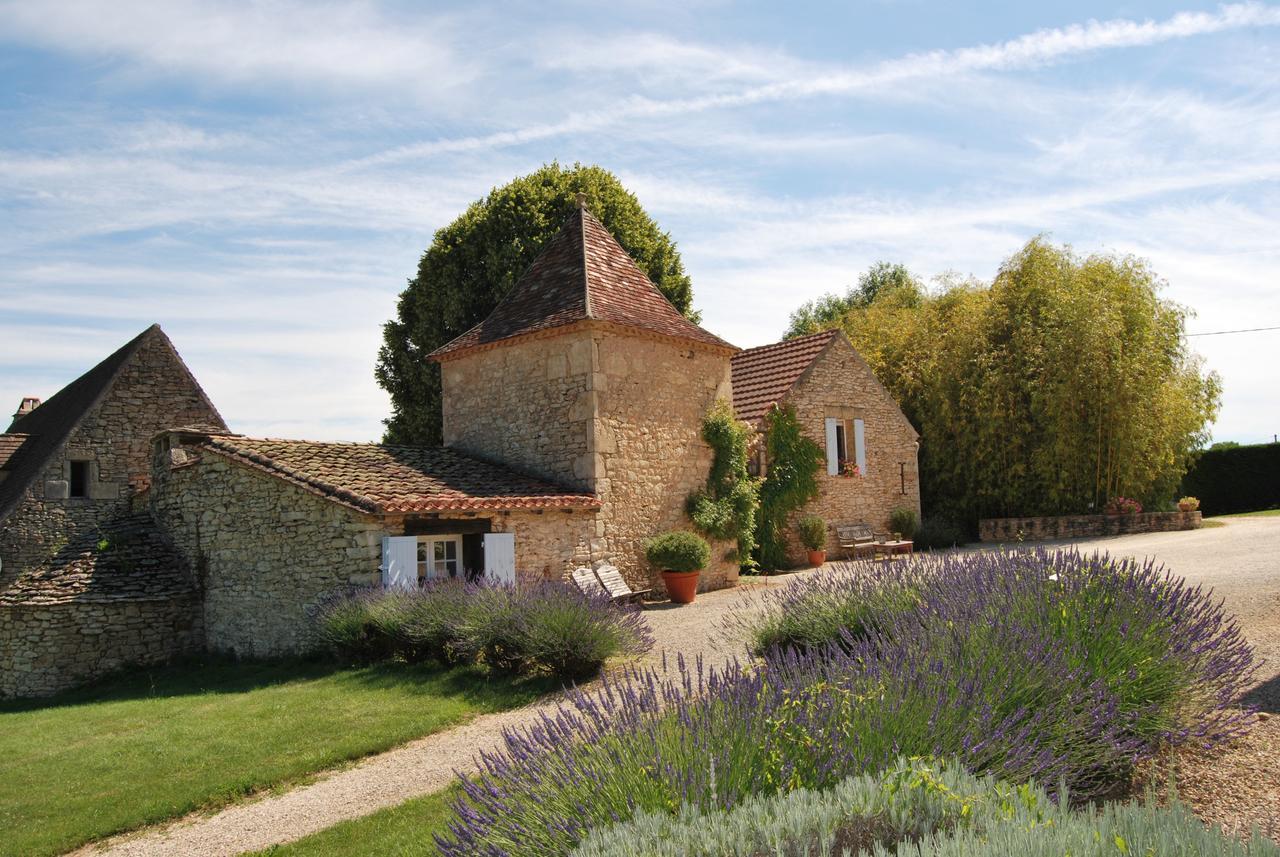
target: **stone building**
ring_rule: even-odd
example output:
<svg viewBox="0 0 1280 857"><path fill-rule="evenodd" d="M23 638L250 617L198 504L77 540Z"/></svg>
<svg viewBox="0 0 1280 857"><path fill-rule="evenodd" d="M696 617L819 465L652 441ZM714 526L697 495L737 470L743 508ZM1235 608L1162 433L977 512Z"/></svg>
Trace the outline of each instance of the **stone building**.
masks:
<svg viewBox="0 0 1280 857"><path fill-rule="evenodd" d="M429 356L441 365L444 448L247 438L230 432L162 332L154 326L46 402L27 401L0 444L0 695L47 694L121 666L203 649L263 658L301 652L315 645L312 612L325 599L355 586L465 577L512 582L566 578L575 566L608 560L636 586L663 589L644 557L644 542L665 530L689 527L685 502L708 478L713 453L701 437L702 420L718 399L732 402L740 417L757 426L773 403L791 404L830 458L820 497L807 508L831 521L884 522L895 505L919 506L914 431L842 334L827 333L742 352L685 318L672 306L597 219L581 204L488 318ZM716 543L701 589L734 585L740 563L731 543ZM860 476L843 475L856 462Z"/></svg>
<svg viewBox="0 0 1280 857"><path fill-rule="evenodd" d="M165 427L202 425L206 430L227 431L224 422L159 326L152 326L45 402L28 397L0 441L0 696L50 693L125 662L161 661L192 645L199 635L193 579L186 563L149 524L141 497L146 490L152 436Z"/></svg>
<svg viewBox="0 0 1280 857"><path fill-rule="evenodd" d="M793 515L787 533L788 559L798 566L806 556L794 527L800 516L814 514L828 523L828 552L836 556L835 525L867 522L878 530L888 530L891 511L902 506L921 513L918 473L918 434L843 333L832 330L739 352L732 360L733 403L737 417L761 431L767 411L776 404L793 407L802 430L823 447L826 463L819 477L819 496ZM768 464L760 453L760 470L767 471Z"/></svg>

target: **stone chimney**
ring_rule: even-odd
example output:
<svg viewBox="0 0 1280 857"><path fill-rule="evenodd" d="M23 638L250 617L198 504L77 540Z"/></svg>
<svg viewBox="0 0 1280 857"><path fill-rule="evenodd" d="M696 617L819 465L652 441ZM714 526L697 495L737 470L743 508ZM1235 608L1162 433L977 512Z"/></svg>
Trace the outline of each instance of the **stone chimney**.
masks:
<svg viewBox="0 0 1280 857"><path fill-rule="evenodd" d="M29 396L23 398L17 412L12 416L15 420L25 416L30 413L41 404L41 399L37 397Z"/></svg>

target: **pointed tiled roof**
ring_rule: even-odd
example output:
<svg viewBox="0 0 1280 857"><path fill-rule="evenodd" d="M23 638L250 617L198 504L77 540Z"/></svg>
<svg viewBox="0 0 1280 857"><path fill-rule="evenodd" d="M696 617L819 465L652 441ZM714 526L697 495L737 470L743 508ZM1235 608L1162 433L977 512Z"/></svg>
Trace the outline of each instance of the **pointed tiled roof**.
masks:
<svg viewBox="0 0 1280 857"><path fill-rule="evenodd" d="M742 351L731 358L731 379L733 391L733 406L737 418L752 424L761 419L773 404L782 400L795 385L805 371L839 333L834 329Z"/></svg>
<svg viewBox="0 0 1280 857"><path fill-rule="evenodd" d="M576 492L446 448L394 446L368 443L350 443L248 438L236 435L209 435L195 445L281 479L320 496L371 514L419 512L599 508L595 495Z"/></svg>
<svg viewBox="0 0 1280 857"><path fill-rule="evenodd" d="M581 206L569 218L560 231L551 239L509 293L483 322L428 355L435 360L475 347L588 320L604 321L653 333L723 348L734 347L685 318L663 295L599 220Z"/></svg>
<svg viewBox="0 0 1280 857"><path fill-rule="evenodd" d="M120 373L134 355L150 338L159 337L172 349L172 345L158 324L153 324L94 367L28 413L14 418L5 435L0 436L0 450L9 450L0 465L7 475L0 483L0 521L8 516L22 498L29 484L43 469L49 457L58 450L87 413L105 396Z"/></svg>

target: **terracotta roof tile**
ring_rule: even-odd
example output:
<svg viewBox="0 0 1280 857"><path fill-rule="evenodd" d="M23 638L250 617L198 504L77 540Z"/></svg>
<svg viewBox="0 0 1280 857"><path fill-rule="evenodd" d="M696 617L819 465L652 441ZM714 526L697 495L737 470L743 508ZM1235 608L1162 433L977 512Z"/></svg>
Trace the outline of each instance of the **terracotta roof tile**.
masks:
<svg viewBox="0 0 1280 857"><path fill-rule="evenodd" d="M76 535L48 561L22 574L0 594L0 604L42 605L75 602L121 602L170 598L194 593L194 579L186 562L161 533L148 514L132 514L115 519L87 532Z"/></svg>
<svg viewBox="0 0 1280 857"><path fill-rule="evenodd" d="M488 511L560 508L598 508L600 502L594 495L575 492L445 448L407 447L362 443L346 443L247 438L233 435L209 435L199 446L287 481L319 495L371 514L446 511Z"/></svg>
<svg viewBox="0 0 1280 857"><path fill-rule="evenodd" d="M734 347L685 318L662 294L598 219L582 208L578 208L545 247L508 294L485 320L428 356L437 359L465 349L588 320L598 320L727 349Z"/></svg>
<svg viewBox="0 0 1280 857"><path fill-rule="evenodd" d="M731 359L731 374L734 410L739 419L751 423L760 420L773 404L781 401L792 388L806 369L837 335L839 331L829 330L803 337L741 351Z"/></svg>

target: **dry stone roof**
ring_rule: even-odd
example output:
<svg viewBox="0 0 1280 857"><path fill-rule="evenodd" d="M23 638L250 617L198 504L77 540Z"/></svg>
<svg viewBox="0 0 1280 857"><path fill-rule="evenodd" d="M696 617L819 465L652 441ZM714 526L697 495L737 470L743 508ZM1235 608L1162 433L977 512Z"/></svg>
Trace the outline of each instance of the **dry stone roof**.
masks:
<svg viewBox="0 0 1280 857"><path fill-rule="evenodd" d="M348 443L246 438L236 435L209 435L196 446L289 482L311 492L371 514L452 511L494 511L519 509L598 508L599 502L595 495L571 492L561 487L446 448L393 446L367 443Z"/></svg>
<svg viewBox="0 0 1280 857"><path fill-rule="evenodd" d="M760 420L773 404L781 401L791 390L806 370L839 333L832 330L741 351L731 359L731 379L733 391L733 406L737 418L752 424Z"/></svg>
<svg viewBox="0 0 1280 857"><path fill-rule="evenodd" d="M6 518L20 502L29 484L44 468L48 460L59 450L78 424L107 395L119 374L148 339L159 337L171 351L174 347L157 324L153 324L94 367L28 413L15 417L5 434L0 436L0 468L6 475L0 482L0 520Z"/></svg>
<svg viewBox="0 0 1280 857"><path fill-rule="evenodd" d="M119 602L166 599L191 594L194 590L194 581L187 563L162 534L148 514L129 514L111 521L100 528L76 535L48 561L22 574L0 594L0 605L49 605L76 602Z"/></svg>
<svg viewBox="0 0 1280 857"><path fill-rule="evenodd" d="M483 322L430 354L432 360L483 345L589 320L596 320L712 346L730 349L734 347L685 318L665 297L598 219L581 206L547 244L509 293Z"/></svg>

